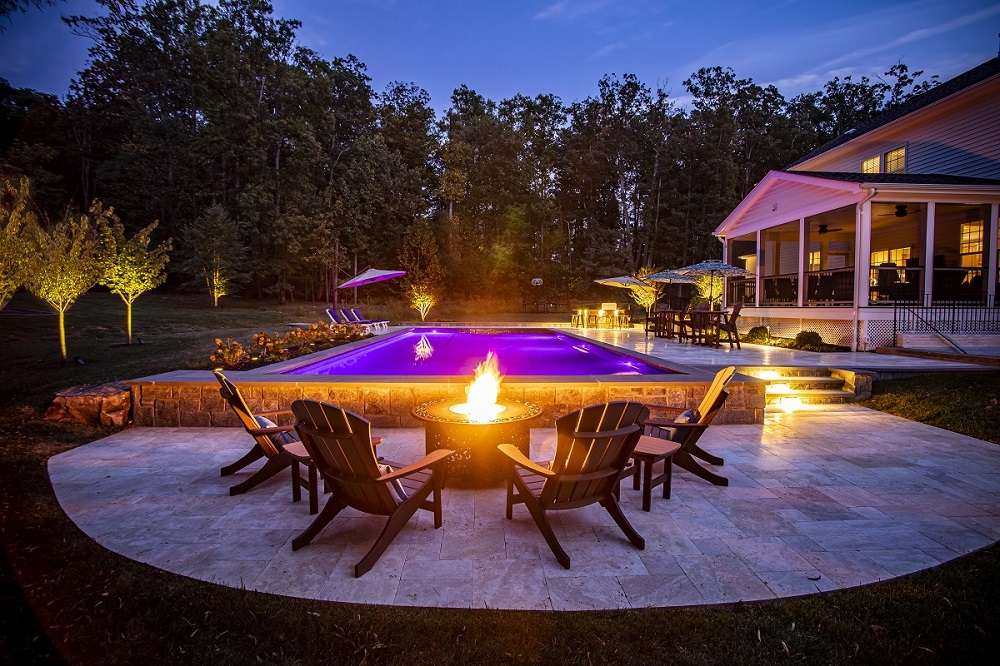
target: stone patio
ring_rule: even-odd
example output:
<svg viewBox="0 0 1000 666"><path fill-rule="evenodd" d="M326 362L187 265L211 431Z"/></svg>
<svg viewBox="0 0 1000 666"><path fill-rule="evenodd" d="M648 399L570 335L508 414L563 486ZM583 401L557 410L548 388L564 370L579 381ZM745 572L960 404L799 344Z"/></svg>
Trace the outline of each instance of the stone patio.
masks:
<svg viewBox="0 0 1000 666"><path fill-rule="evenodd" d="M730 349L727 344L717 348L678 342L668 339L646 336L641 329L572 329L572 332L595 340L691 367L716 368L731 365L742 366L785 366L845 368L881 372L974 371L989 371L990 367L976 364L864 352L840 352L820 353L754 344L741 343L742 349Z"/></svg>
<svg viewBox="0 0 1000 666"><path fill-rule="evenodd" d="M220 478L217 469L245 452L250 440L242 430L227 428L133 428L51 458L48 469L58 498L66 513L85 533L116 553L181 575L264 592L328 600L400 605L573 610L701 604L768 599L871 583L936 565L1000 540L1000 446L854 406L831 411L768 415L764 425L713 426L702 440L705 448L725 457L729 488L717 488L677 470L672 500L654 499L652 513L639 511L639 495L624 484L621 498L627 515L647 541L646 551L634 550L599 506L557 514L554 526L573 563L572 570L559 567L522 506L516 507L513 522L503 519L503 490L445 490L444 528L433 530L429 514L416 517L367 576L355 580L350 570L379 533L383 519L344 512L308 547L292 553L289 540L310 522L306 503L292 504L287 475L242 496L228 497L228 487L244 476ZM386 440L379 450L392 459L414 460L422 453L422 432L416 429L381 430ZM552 430L533 431L533 453L537 459L552 449Z"/></svg>

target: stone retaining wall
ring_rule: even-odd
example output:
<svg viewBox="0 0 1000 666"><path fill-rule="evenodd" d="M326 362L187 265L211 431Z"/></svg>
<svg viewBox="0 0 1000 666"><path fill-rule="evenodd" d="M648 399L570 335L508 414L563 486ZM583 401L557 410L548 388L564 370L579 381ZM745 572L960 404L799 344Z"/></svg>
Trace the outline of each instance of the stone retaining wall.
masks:
<svg viewBox="0 0 1000 666"><path fill-rule="evenodd" d="M332 382L270 382L258 379L234 379L252 410L263 412L288 409L293 400L303 398L331 402L362 415L377 427L413 427L422 425L409 414L416 403L438 398L454 397L458 403L463 400L466 383L387 382L369 383ZM650 406L654 416L666 416L669 408L691 408L697 406L710 384L706 381L634 382L508 382L502 387L501 398L530 401L544 408L542 420L551 424L558 417L587 405L618 399L637 399ZM239 426L239 421L220 396L216 381L149 380L134 381L131 385L134 423L140 426ZM725 406L716 419L716 423L741 424L763 423L765 402L765 383L755 380L735 379L727 389L730 394Z"/></svg>

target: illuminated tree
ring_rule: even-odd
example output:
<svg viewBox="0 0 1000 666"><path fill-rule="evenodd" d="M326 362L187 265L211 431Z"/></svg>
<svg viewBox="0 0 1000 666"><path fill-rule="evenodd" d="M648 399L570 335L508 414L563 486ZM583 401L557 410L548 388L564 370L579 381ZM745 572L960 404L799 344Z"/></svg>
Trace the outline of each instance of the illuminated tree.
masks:
<svg viewBox="0 0 1000 666"><path fill-rule="evenodd" d="M198 280L203 280L209 292L214 307L218 307L219 298L227 294L245 279L246 273L243 266L246 250L242 237L240 224L230 216L222 205L213 205L200 217L182 229L182 242L185 248L182 270Z"/></svg>
<svg viewBox="0 0 1000 666"><path fill-rule="evenodd" d="M27 178L23 178L15 185L12 181L4 180L0 185L0 311L4 308L13 296L17 289L25 283L30 265L30 236L37 227L37 219L30 206L30 186Z"/></svg>
<svg viewBox="0 0 1000 666"><path fill-rule="evenodd" d="M150 238L159 223L155 222L138 231L132 238L126 238L123 224L111 213L100 229L104 255L100 283L122 299L126 308L126 328L128 344L132 344L132 310L134 301L144 293L155 288L166 280L165 268L170 259L168 253L173 248L169 239L161 243L154 248L150 248Z"/></svg>
<svg viewBox="0 0 1000 666"><path fill-rule="evenodd" d="M695 284L697 295L693 300L697 303L708 303L711 309L714 309L714 304L721 301L724 288L724 281L721 275L702 275L695 278Z"/></svg>
<svg viewBox="0 0 1000 666"><path fill-rule="evenodd" d="M80 296L96 284L101 275L101 247L96 234L97 225L92 218L102 222L109 211L104 210L99 203L94 203L89 213L71 217L49 229L38 228L33 235L32 249L36 256L26 283L30 291L50 306L58 314L58 320L61 360L65 362L67 355L65 328L65 313Z"/></svg>
<svg viewBox="0 0 1000 666"><path fill-rule="evenodd" d="M417 283L409 285L409 299L411 307L419 313L423 322L431 309L437 302L437 297L434 291L426 285L421 283Z"/></svg>
<svg viewBox="0 0 1000 666"><path fill-rule="evenodd" d="M429 221L421 220L410 226L403 240L399 258L402 266L407 270L406 288L411 307L419 312L422 322L433 306L437 304L443 276L438 254L437 243Z"/></svg>
<svg viewBox="0 0 1000 666"><path fill-rule="evenodd" d="M661 283L653 282L646 280L646 277L659 271L658 269L648 266L640 269L635 276L642 284L629 286L629 291L630 295L635 302L646 310L647 316L651 315L652 310L658 301L662 293L663 287Z"/></svg>

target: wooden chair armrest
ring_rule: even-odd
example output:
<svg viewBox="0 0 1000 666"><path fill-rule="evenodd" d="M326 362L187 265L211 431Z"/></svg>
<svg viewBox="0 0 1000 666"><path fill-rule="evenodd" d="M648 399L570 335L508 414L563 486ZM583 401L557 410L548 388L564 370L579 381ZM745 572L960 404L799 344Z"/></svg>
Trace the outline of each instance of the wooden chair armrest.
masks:
<svg viewBox="0 0 1000 666"><path fill-rule="evenodd" d="M502 444L497 447L500 452L508 458L515 464L531 472L547 478L555 476L555 472L535 463L525 456L516 446L508 444Z"/></svg>
<svg viewBox="0 0 1000 666"><path fill-rule="evenodd" d="M664 419L654 418L652 419L648 419L640 424L644 427L650 426L663 428L675 426L675 421ZM680 408L656 408L659 409L664 409L672 411L676 410L676 414L678 415L684 411L686 411Z"/></svg>
<svg viewBox="0 0 1000 666"><path fill-rule="evenodd" d="M293 412L290 410L273 410L269 411L258 411L254 414L260 415L273 421L272 416L293 416Z"/></svg>
<svg viewBox="0 0 1000 666"><path fill-rule="evenodd" d="M383 439L381 436L373 435L371 437L371 441L373 446L378 446L382 443Z"/></svg>
<svg viewBox="0 0 1000 666"><path fill-rule="evenodd" d="M406 466L392 472L384 474L376 480L380 482L389 482L409 475L440 463L452 455L453 451L449 449L438 449L433 451L417 462Z"/></svg>
<svg viewBox="0 0 1000 666"><path fill-rule="evenodd" d="M636 432L641 428L637 423L629 426L612 431L596 432L591 432L581 431L572 433L573 437L579 439L610 439L625 436Z"/></svg>
<svg viewBox="0 0 1000 666"><path fill-rule="evenodd" d="M253 436L263 436L290 432L294 431L294 425L281 425L277 426L260 429L247 430Z"/></svg>
<svg viewBox="0 0 1000 666"><path fill-rule="evenodd" d="M704 430L708 428L710 424L688 423L677 423L669 422L669 425L658 425L652 424L654 427L666 429L686 430L687 431ZM649 435L652 436L656 435Z"/></svg>

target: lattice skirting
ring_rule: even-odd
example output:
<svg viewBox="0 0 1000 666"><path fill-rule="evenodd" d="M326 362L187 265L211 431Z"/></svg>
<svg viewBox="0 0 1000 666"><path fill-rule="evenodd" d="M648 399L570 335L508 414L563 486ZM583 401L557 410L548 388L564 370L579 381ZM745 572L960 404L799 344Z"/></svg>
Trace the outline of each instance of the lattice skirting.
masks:
<svg viewBox="0 0 1000 666"><path fill-rule="evenodd" d="M755 326L768 326L772 336L792 338L801 331L808 330L818 332L825 343L851 347L853 340L851 320L834 320L766 317L741 316L738 325L742 336ZM888 322L890 339L892 330L892 322Z"/></svg>

